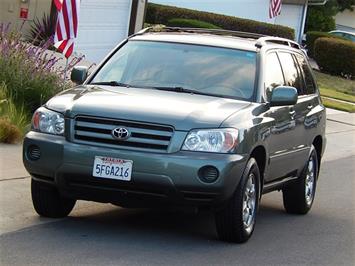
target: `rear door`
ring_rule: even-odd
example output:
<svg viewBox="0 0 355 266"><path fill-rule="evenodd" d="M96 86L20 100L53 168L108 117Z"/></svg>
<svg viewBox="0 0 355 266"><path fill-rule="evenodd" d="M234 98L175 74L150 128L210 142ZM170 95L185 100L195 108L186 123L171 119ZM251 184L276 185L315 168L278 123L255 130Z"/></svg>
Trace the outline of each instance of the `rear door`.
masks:
<svg viewBox="0 0 355 266"><path fill-rule="evenodd" d="M320 121L323 109L320 105L316 84L312 74L311 69L304 55L298 54L294 54L296 60L298 64L299 70L302 77L303 85L303 94L299 97L299 101L296 112L302 113L303 118L304 117L301 129L303 136L302 145L307 145L309 149L316 133L316 129Z"/></svg>

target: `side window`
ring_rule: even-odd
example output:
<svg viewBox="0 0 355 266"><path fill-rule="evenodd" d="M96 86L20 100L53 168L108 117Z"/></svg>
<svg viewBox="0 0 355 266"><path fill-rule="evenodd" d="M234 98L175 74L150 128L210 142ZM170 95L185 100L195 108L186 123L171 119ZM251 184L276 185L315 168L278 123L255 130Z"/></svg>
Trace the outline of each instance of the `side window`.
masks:
<svg viewBox="0 0 355 266"><path fill-rule="evenodd" d="M298 54L296 54L296 57L301 70L304 78L305 84L305 94L314 94L316 91L316 87L315 82L312 75L311 71L308 64L307 65L306 59L302 56Z"/></svg>
<svg viewBox="0 0 355 266"><path fill-rule="evenodd" d="M276 87L285 84L283 75L279 60L277 54L275 52L267 54L266 58L265 71L265 79L264 81L267 99L268 100L270 100L272 90Z"/></svg>
<svg viewBox="0 0 355 266"><path fill-rule="evenodd" d="M299 74L296 63L293 58L291 53L284 52L279 52L279 57L281 62L282 68L285 78L285 82L287 86L291 86L296 88L298 92L299 96L303 94L302 89L302 82L303 84L302 78Z"/></svg>

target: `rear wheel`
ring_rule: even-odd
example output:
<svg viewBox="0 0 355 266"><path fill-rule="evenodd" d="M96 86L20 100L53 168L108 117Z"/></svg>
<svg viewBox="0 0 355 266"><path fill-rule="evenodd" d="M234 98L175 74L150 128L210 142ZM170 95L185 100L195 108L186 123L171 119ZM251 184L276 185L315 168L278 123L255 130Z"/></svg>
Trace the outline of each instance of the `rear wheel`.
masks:
<svg viewBox="0 0 355 266"><path fill-rule="evenodd" d="M45 217L55 218L59 218L66 217L72 210L75 205L76 200L65 198L61 196L59 192L55 187L42 182L37 181L32 179L31 182L31 190L33 206L38 214Z"/></svg>
<svg viewBox="0 0 355 266"><path fill-rule="evenodd" d="M248 162L242 178L234 194L225 207L215 213L216 228L219 238L224 241L240 243L246 242L251 236L254 230L256 218L256 215L259 203L260 174L258 166L254 158L251 158Z"/></svg>
<svg viewBox="0 0 355 266"><path fill-rule="evenodd" d="M316 189L317 180L318 172L318 160L316 151L313 145L310 154L304 169L301 175L296 182L290 185L283 189L283 201L286 212L294 214L306 214L311 208L314 200Z"/></svg>

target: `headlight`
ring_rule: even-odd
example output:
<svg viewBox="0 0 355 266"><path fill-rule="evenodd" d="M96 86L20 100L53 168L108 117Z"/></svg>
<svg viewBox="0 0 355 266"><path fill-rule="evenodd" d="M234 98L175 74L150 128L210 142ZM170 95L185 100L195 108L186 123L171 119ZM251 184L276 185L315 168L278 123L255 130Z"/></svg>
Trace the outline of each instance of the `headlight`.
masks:
<svg viewBox="0 0 355 266"><path fill-rule="evenodd" d="M33 130L45 133L59 135L63 135L64 133L64 117L62 114L52 111L49 110L45 108L41 107L34 113L32 121L32 128Z"/></svg>
<svg viewBox="0 0 355 266"><path fill-rule="evenodd" d="M227 128L225 129L220 129L198 130L194 130L189 133L186 138L183 146L181 150L192 151L210 152L221 153L227 153L232 152L237 145L238 141L238 130L231 128Z"/></svg>

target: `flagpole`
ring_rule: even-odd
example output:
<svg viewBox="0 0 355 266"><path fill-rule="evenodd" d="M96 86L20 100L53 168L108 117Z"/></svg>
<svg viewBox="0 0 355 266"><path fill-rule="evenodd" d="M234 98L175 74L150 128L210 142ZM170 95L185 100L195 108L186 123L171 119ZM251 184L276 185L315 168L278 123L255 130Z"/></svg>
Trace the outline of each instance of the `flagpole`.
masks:
<svg viewBox="0 0 355 266"><path fill-rule="evenodd" d="M68 64L68 60L69 62L68 58L66 58L66 62L64 72L64 81L66 81L67 76Z"/></svg>

